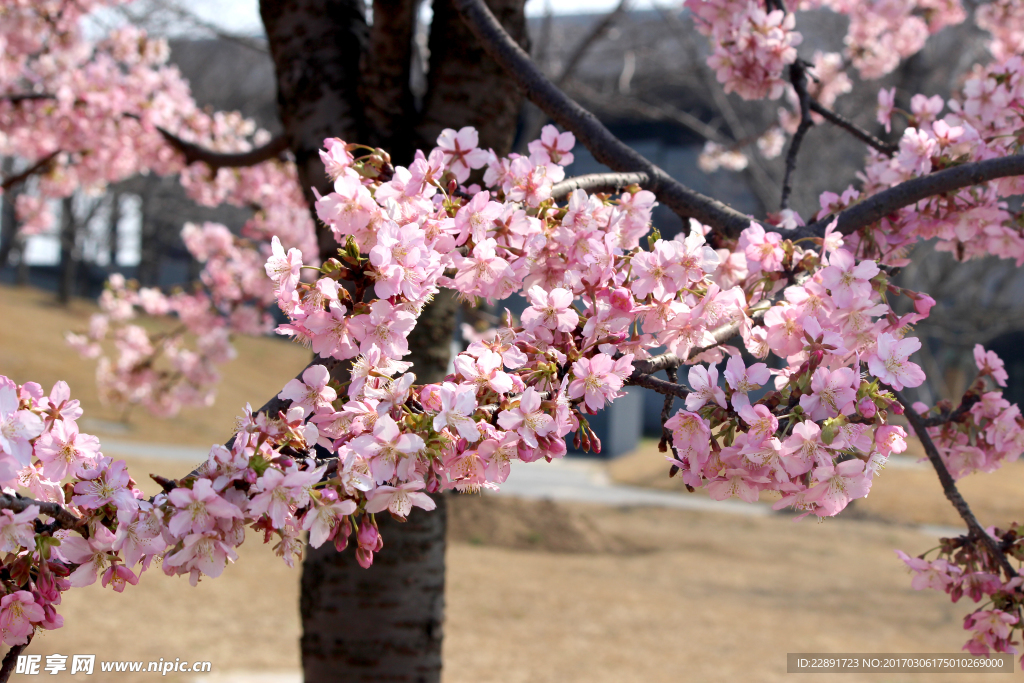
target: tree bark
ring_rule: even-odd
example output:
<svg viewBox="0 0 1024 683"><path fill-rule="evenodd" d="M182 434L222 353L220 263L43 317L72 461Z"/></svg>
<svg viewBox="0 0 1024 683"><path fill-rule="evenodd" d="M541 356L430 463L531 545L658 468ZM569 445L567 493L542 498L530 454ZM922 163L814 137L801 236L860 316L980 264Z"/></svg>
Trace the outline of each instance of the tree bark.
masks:
<svg viewBox="0 0 1024 683"><path fill-rule="evenodd" d="M15 205L18 189L13 188L2 196L2 209L0 209L0 269L7 265L16 240L17 228ZM13 168L13 157L4 157L0 167L3 177L9 177Z"/></svg>
<svg viewBox="0 0 1024 683"><path fill-rule="evenodd" d="M144 189L141 197L140 246L140 259L137 270L137 279L142 286L154 286L159 284L160 256L162 236L157 224L159 212L159 188L160 178L151 175L144 179Z"/></svg>
<svg viewBox="0 0 1024 683"><path fill-rule="evenodd" d="M122 194L119 190L115 190L112 195L108 222L107 235L108 265L111 270L117 269L118 263L118 255L120 246L119 241L119 225L121 217L121 204Z"/></svg>
<svg viewBox="0 0 1024 683"><path fill-rule="evenodd" d="M474 125L480 130L480 145L506 154L511 144L522 95L476 43L449 2L435 3L431 42L430 78L422 112L416 113L410 87L417 0L379 0L375 3L373 28L366 25L362 0L261 0L261 12L276 70L279 112L297 162L299 177L312 211L314 186L324 195L331 189L318 153L325 138L331 137L383 147L397 163L407 164L415 147L433 147L441 129ZM403 525L383 515L377 515L385 546L369 570L358 567L351 549L338 554L330 544L308 552L303 566L301 612L303 627L301 646L306 683L385 681L435 683L440 680L443 613L446 517L444 496L439 494L435 512L415 511ZM426 310L408 339L418 383L439 381L447 372L457 304L451 292L440 292ZM494 7L515 37L525 36L524 0L494 0ZM337 246L329 230L317 222L322 258L334 255Z"/></svg>
<svg viewBox="0 0 1024 683"><path fill-rule="evenodd" d="M521 91L513 80L487 54L462 20L451 0L438 0L433 4L434 15L429 38L430 60L427 92L417 132L422 144L433 147L440 132L446 128L458 129L464 126L473 126L479 131L481 148L492 148L499 154L507 153L513 143L522 99ZM488 0L487 4L506 30L523 48L528 50L524 0Z"/></svg>
<svg viewBox="0 0 1024 683"><path fill-rule="evenodd" d="M61 305L68 305L74 293L74 288L77 271L77 224L74 214L74 197L68 197L62 200L60 239L60 258L58 280L58 300Z"/></svg>
<svg viewBox="0 0 1024 683"><path fill-rule="evenodd" d="M360 141L364 136L363 109L359 96L359 66L367 35L364 0L260 0L260 10L276 72L278 112L296 162L299 181L315 220L313 187L323 195L332 190L318 153L325 138L339 137L347 141ZM321 259L335 255L337 247L330 230L317 221Z"/></svg>

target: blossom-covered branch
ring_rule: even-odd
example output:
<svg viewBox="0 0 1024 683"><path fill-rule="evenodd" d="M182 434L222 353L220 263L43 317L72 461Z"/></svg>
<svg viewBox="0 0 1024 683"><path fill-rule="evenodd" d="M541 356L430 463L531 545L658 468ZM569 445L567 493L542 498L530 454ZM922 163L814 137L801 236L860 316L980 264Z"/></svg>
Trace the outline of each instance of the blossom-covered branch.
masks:
<svg viewBox="0 0 1024 683"><path fill-rule="evenodd" d="M908 180L871 196L833 215L829 214L793 232L794 239L812 236L821 236L833 221L837 221L836 232L847 235L878 222L892 213L913 206L923 200L944 195L994 180L1024 175L1024 154L1016 154L961 164Z"/></svg>
<svg viewBox="0 0 1024 683"><path fill-rule="evenodd" d="M74 529L82 525L82 520L57 503L42 501L5 494L0 494L0 509L9 510L15 513L21 513L33 507L35 513L41 513L54 518L60 528Z"/></svg>
<svg viewBox="0 0 1024 683"><path fill-rule="evenodd" d="M982 543L1010 578L1017 576L1017 572L1010 564L1005 555L985 529L981 526L970 507L960 493L954 480L941 457L922 420L897 390L892 390L897 399L904 408L904 415L920 440L930 463L936 471L946 497L968 527L970 536Z"/></svg>
<svg viewBox="0 0 1024 683"><path fill-rule="evenodd" d="M616 137L591 113L572 100L548 80L522 49L505 31L482 0L457 0L456 7L490 56L512 76L529 99L555 121L573 133L597 160L616 171L645 173L650 180L651 190L667 206L683 218L693 218L730 236L735 236L750 224L750 218L719 201L701 194L683 185Z"/></svg>
<svg viewBox="0 0 1024 683"><path fill-rule="evenodd" d="M36 174L44 172L61 152L59 149L47 154L24 170L0 181L0 188L5 192L26 180Z"/></svg>

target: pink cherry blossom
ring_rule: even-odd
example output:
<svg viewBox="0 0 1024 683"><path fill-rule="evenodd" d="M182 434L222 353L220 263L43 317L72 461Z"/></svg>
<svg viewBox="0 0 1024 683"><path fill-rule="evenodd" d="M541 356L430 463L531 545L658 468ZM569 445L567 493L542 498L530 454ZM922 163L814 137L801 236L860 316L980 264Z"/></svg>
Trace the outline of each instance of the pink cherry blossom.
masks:
<svg viewBox="0 0 1024 683"><path fill-rule="evenodd" d="M711 365L707 368L696 364L689 369L688 380L692 391L687 395L685 403L688 411L695 411L709 401L713 401L723 408L727 407L724 389L718 386L719 373L715 366Z"/></svg>
<svg viewBox="0 0 1024 683"><path fill-rule="evenodd" d="M545 125L541 131L541 139L529 142L528 146L533 162L540 164L556 164L567 166L573 163L574 157L571 151L575 144L575 136L570 132L559 133L556 127L552 125Z"/></svg>
<svg viewBox="0 0 1024 683"><path fill-rule="evenodd" d="M537 448L538 444L537 438L546 436L554 430L555 422L553 418L541 410L541 398L539 393L531 386L522 395L518 404L510 410L500 411L498 418L498 423L502 429L515 430L520 436L523 442L530 447Z"/></svg>
<svg viewBox="0 0 1024 683"><path fill-rule="evenodd" d="M438 431L446 427L453 429L462 437L471 442L479 441L481 435L477 423L471 418L477 407L476 391L473 386L457 386L447 382L441 385L439 394L441 403L441 407L433 421L433 428Z"/></svg>
<svg viewBox="0 0 1024 683"><path fill-rule="evenodd" d="M411 457L423 450L425 445L422 437L414 434L401 433L396 422L386 414L378 418L370 435L361 435L352 440L350 445L354 452L370 461L370 468L376 482L380 484L391 479L397 474L404 479L408 478L415 466L415 459Z"/></svg>
<svg viewBox="0 0 1024 683"><path fill-rule="evenodd" d="M297 379L290 380L278 395L279 399L291 401L293 407L301 407L309 414L321 408L327 408L337 397L335 390L327 385L330 381L330 373L324 365L312 365L303 372L301 381Z"/></svg>
<svg viewBox="0 0 1024 683"><path fill-rule="evenodd" d="M77 424L73 422L56 421L50 430L41 436L35 446L35 454L43 464L43 471L47 478L58 482L71 474L78 473L83 464L98 458L100 445L97 437L79 433Z"/></svg>
<svg viewBox="0 0 1024 683"><path fill-rule="evenodd" d="M168 529L174 536L183 537L190 533L201 533L213 531L219 519L228 518L243 518L242 511L236 506L226 501L216 492L208 479L198 479L191 489L182 487L175 488L168 495L168 499L179 511L174 514L168 523Z"/></svg>
<svg viewBox="0 0 1024 683"><path fill-rule="evenodd" d="M980 373L985 374L989 374L999 386L1005 387L1008 379L1008 374L1005 369L1004 363L994 352L985 350L980 344L976 344L973 350L974 359Z"/></svg>
<svg viewBox="0 0 1024 683"><path fill-rule="evenodd" d="M568 393L571 398L583 398L586 405L593 411L601 410L606 402L610 402L621 395L624 377L616 373L616 362L609 354L599 353L588 359L584 358L577 361L572 365L574 380L568 384ZM631 368L632 354L627 354L621 359L617 359L620 365L625 358L625 364Z"/></svg>
<svg viewBox="0 0 1024 683"><path fill-rule="evenodd" d="M572 331L576 326L579 320L579 316L572 306L573 297L571 291L561 288L554 288L548 293L538 286L534 286L528 290L527 295L531 303L531 307L526 309L522 315L522 321L527 330L532 331L539 327L566 332Z"/></svg>
<svg viewBox="0 0 1024 683"><path fill-rule="evenodd" d="M919 339L911 337L898 340L887 332L878 336L877 351L869 356L867 360L870 372L897 390L901 390L905 387L915 387L921 385L926 378L920 367L908 360L910 355L922 347Z"/></svg>
<svg viewBox="0 0 1024 683"><path fill-rule="evenodd" d="M832 371L825 368L818 368L811 377L810 394L805 394L800 397L800 406L814 421L854 412L853 402L856 397L859 382L855 372L849 368L843 367Z"/></svg>
<svg viewBox="0 0 1024 683"><path fill-rule="evenodd" d="M444 155L444 162L460 183L464 183L469 177L471 169L480 169L487 164L489 157L487 152L478 148L479 138L476 130L470 127L464 127L457 132L452 129L443 129L437 140L437 144Z"/></svg>
<svg viewBox="0 0 1024 683"><path fill-rule="evenodd" d="M0 601L0 627L3 633L3 643L10 645L24 645L33 633L36 624L44 620L43 608L35 600L31 592L19 590L4 596Z"/></svg>
<svg viewBox="0 0 1024 683"><path fill-rule="evenodd" d="M424 488L424 481L409 481L396 487L388 486L379 486L370 494L366 506L366 512L374 513L386 510L399 517L406 518L414 506L429 511L435 509L436 503L427 495L418 491Z"/></svg>
<svg viewBox="0 0 1024 683"><path fill-rule="evenodd" d="M28 465L33 451L29 441L43 433L43 422L38 416L28 410L19 410L19 400L16 385L8 378L0 376L0 452L11 457L22 466Z"/></svg>
<svg viewBox="0 0 1024 683"><path fill-rule="evenodd" d="M8 509L0 510L0 553L19 553L22 548L34 550L35 546L35 536L34 521L39 514L40 508L35 505L30 505L17 514Z"/></svg>

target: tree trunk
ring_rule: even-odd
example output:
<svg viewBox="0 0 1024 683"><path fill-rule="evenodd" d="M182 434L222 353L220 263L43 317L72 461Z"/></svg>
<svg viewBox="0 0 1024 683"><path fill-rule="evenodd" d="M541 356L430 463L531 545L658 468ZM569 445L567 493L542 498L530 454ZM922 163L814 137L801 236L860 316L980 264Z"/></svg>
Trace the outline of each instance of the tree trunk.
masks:
<svg viewBox="0 0 1024 683"><path fill-rule="evenodd" d="M137 271L137 279L142 286L155 286L159 284L160 256L162 236L158 228L159 194L159 187L160 179L153 174L144 179L144 190L141 198L140 245L140 259Z"/></svg>
<svg viewBox="0 0 1024 683"><path fill-rule="evenodd" d="M118 255L120 246L119 241L119 225L121 217L121 204L122 194L119 190L115 190L112 194L107 230L108 269L115 270L118 265Z"/></svg>
<svg viewBox="0 0 1024 683"><path fill-rule="evenodd" d="M2 209L0 209L0 269L7 266L16 241L17 227L15 204L19 188L11 188L2 196ZM13 157L4 157L0 167L3 177L7 177L11 174L13 167Z"/></svg>
<svg viewBox="0 0 1024 683"><path fill-rule="evenodd" d="M448 1L434 2L429 89L421 112L415 112L410 87L417 0L379 0L374 6L373 27L366 26L363 0L261 0L261 12L276 70L279 112L296 157L300 182L312 209L312 186L325 195L331 188L317 153L327 136L379 146L389 151L397 164L407 164L415 147L432 147L440 129L474 125L481 131L480 146L508 152L522 96L476 43ZM302 656L306 683L381 681L436 683L440 680L443 612L446 517L444 496L434 496L439 508L429 514L416 509L404 525L378 514L384 548L368 571L358 567L351 549L339 554L330 544L308 552L303 567L301 613L303 623ZM447 291L437 294L408 339L418 383L439 381L447 371L456 310L456 298ZM525 37L524 0L492 0L492 6L516 38ZM337 247L329 230L317 222L322 259L334 255Z"/></svg>
<svg viewBox="0 0 1024 683"><path fill-rule="evenodd" d="M58 281L58 300L61 305L68 305L74 293L74 288L77 271L77 224L74 214L74 196L62 200L60 239L60 257Z"/></svg>

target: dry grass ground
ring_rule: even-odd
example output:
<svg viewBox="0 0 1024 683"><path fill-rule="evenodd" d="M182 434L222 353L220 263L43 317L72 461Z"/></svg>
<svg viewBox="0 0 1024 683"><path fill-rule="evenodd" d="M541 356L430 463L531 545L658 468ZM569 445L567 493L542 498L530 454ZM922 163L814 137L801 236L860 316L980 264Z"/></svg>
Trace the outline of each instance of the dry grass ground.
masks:
<svg viewBox="0 0 1024 683"><path fill-rule="evenodd" d="M754 681L784 680L786 652L954 653L965 639L960 620L973 604L950 604L946 595L910 590L908 573L891 552L898 547L916 555L932 545L932 540L907 524L955 524L931 471L888 468L850 519L793 522L787 515L752 518L691 511L527 502L490 496L454 498L449 539L445 674L446 683ZM95 586L69 592L62 607L67 626L36 638L31 653L96 654L99 660L209 659L215 671L294 672L299 668L298 570L289 569L252 536L240 549L241 559L216 580L206 580L193 590L186 580L151 571L121 596ZM64 312L51 309L48 294L2 290L0 301L0 374L45 384L66 377L98 426L119 418L94 399L91 366L68 352L59 336L67 329L83 325L92 309L81 303ZM214 410L187 412L171 423L133 414L129 433L92 429L103 435L148 442L202 445L222 441L240 404L262 401L303 365L304 351L272 340L243 340ZM1019 517L1024 466L1014 464L994 474L967 478L961 486L985 524L1000 524ZM609 468L617 480L662 488L677 486L652 444ZM815 681L1001 681L1009 675L843 675L805 677ZM128 464L137 477L155 471L172 477L187 472L189 463L133 459ZM92 680L129 683L153 679L153 674L96 674ZM165 680L194 680L169 674Z"/></svg>
<svg viewBox="0 0 1024 683"><path fill-rule="evenodd" d="M18 382L37 381L48 391L54 382L63 379L69 383L73 396L81 401L84 409L83 431L125 440L183 445L205 446L225 440L246 402L258 408L309 362L309 352L301 347L271 338L236 338L237 358L221 367L225 380L220 384L216 405L205 409L185 408L175 420L154 419L142 408L132 409L127 422L122 421L123 411L100 403L95 390L95 361L81 359L64 341L66 331L85 331L90 315L98 310L91 302L77 300L68 308L56 308L54 294L42 291L1 286L0 291L0 372ZM149 326L171 328L171 323L166 321Z"/></svg>

